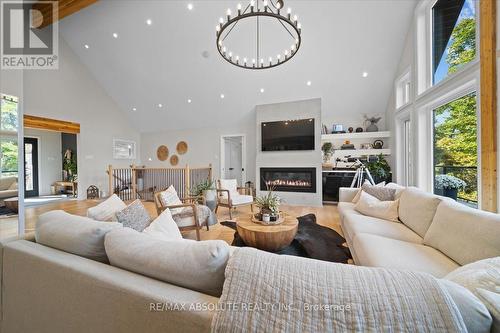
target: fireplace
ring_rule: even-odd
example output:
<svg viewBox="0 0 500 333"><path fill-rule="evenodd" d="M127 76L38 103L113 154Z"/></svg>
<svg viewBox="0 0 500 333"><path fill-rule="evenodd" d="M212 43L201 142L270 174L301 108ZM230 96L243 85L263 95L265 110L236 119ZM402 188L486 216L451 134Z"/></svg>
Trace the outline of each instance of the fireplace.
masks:
<svg viewBox="0 0 500 333"><path fill-rule="evenodd" d="M299 192L316 193L316 168L276 168L260 168L260 190L265 191L269 185L270 186L274 187L274 191L287 192Z"/></svg>

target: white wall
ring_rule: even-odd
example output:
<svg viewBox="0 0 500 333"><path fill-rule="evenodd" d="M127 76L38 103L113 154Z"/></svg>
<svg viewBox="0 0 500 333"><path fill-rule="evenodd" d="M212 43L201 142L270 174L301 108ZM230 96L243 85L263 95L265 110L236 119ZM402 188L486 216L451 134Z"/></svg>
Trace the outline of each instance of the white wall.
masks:
<svg viewBox="0 0 500 333"><path fill-rule="evenodd" d="M179 155L179 163L178 167L183 167L187 164L192 167L203 167L212 164L213 168L214 179L220 178L220 163L221 135L227 135L242 134L246 135L246 164L245 168L247 181L251 181L255 182L255 117L253 112L251 112L237 123L231 123L221 119L220 126L213 128L205 128L145 133L141 133L141 159L143 164L150 167L171 167L169 160L162 162L158 160L156 153L158 146L165 145L168 147L170 153L169 158L173 154L177 154L175 151L178 141L185 141L188 145L188 152L183 155Z"/></svg>
<svg viewBox="0 0 500 333"><path fill-rule="evenodd" d="M51 195L51 186L56 181L62 180L62 156L61 133L55 132L31 129L24 129L24 137L32 137L38 139L39 183L39 195Z"/></svg>
<svg viewBox="0 0 500 333"><path fill-rule="evenodd" d="M108 96L86 68L68 46L62 38L59 42L59 70L24 70L23 92L24 96L24 114L75 122L81 124L81 132L78 136L78 162L79 198L85 198L87 187L93 184L108 193L106 169L109 164L123 167L133 163L139 163L139 159L133 161L129 160L114 160L112 156L112 146L114 138L136 141L140 148L140 135L131 125L113 100Z"/></svg>
<svg viewBox="0 0 500 333"><path fill-rule="evenodd" d="M257 179L260 179L260 167L316 167L316 175L317 193L304 193L278 192L279 196L288 204L297 205L322 206L322 180L321 175L322 169L321 146L321 98L301 101L262 105L256 106L256 173ZM260 125L262 122L286 120L287 119L303 119L307 118L315 118L315 151L261 152L261 129ZM260 187L258 183L256 188Z"/></svg>

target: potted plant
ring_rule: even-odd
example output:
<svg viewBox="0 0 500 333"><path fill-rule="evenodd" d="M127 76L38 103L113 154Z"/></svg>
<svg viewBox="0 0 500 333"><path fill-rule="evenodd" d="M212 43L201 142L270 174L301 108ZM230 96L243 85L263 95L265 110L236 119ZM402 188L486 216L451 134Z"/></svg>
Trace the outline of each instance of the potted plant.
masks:
<svg viewBox="0 0 500 333"><path fill-rule="evenodd" d="M331 142L325 142L324 144L323 142L322 149L321 147L323 154L323 161L324 163L328 163L333 153L333 146Z"/></svg>
<svg viewBox="0 0 500 333"><path fill-rule="evenodd" d="M214 183L212 179L208 179L199 183L194 187L191 194L194 196L201 198L204 204L212 210L214 210L217 204L216 199L216 193Z"/></svg>
<svg viewBox="0 0 500 333"><path fill-rule="evenodd" d="M264 215L269 214L269 222L276 222L279 218L279 207L281 203L281 199L274 193L272 187L268 187L268 193L262 196L258 196L255 200L255 205L261 210L256 216L257 219L264 222L268 222L263 219Z"/></svg>
<svg viewBox="0 0 500 333"><path fill-rule="evenodd" d="M384 181L391 181L391 168L387 161L381 153L376 159L367 163L366 166L370 172L376 183L378 183Z"/></svg>
<svg viewBox="0 0 500 333"><path fill-rule="evenodd" d="M436 190L441 190L443 196L451 198L457 200L459 190L465 188L466 182L454 176L450 175L436 175L434 185Z"/></svg>
<svg viewBox="0 0 500 333"><path fill-rule="evenodd" d="M64 179L68 181L76 181L77 179L77 166L76 157L70 149L67 149L65 153L64 154L63 163L63 167Z"/></svg>

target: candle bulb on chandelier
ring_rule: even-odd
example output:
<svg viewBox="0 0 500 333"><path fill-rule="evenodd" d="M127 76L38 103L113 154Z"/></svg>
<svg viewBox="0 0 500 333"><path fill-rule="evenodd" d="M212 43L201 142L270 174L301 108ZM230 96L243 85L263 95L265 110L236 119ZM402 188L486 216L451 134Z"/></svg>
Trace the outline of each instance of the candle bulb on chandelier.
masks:
<svg viewBox="0 0 500 333"><path fill-rule="evenodd" d="M231 18L231 10L229 7L227 10L227 20L229 21Z"/></svg>
<svg viewBox="0 0 500 333"><path fill-rule="evenodd" d="M300 34L301 31L301 27L302 27L300 22L299 24L298 22L297 27L299 31Z"/></svg>
<svg viewBox="0 0 500 333"><path fill-rule="evenodd" d="M239 56L236 56L236 63L239 64Z"/></svg>
<svg viewBox="0 0 500 333"><path fill-rule="evenodd" d="M286 50L284 51L285 59L289 58L288 57L288 50Z"/></svg>
<svg viewBox="0 0 500 333"><path fill-rule="evenodd" d="M229 58L232 59L232 52L229 52Z"/></svg>
<svg viewBox="0 0 500 333"><path fill-rule="evenodd" d="M296 24L298 20L298 16L296 15L294 15L293 20Z"/></svg>
<svg viewBox="0 0 500 333"><path fill-rule="evenodd" d="M244 58L243 60L244 64L245 68L247 64L247 58Z"/></svg>
<svg viewBox="0 0 500 333"><path fill-rule="evenodd" d="M241 11L242 7L241 3L238 3L237 7L238 13L238 15L241 15Z"/></svg>
<svg viewBox="0 0 500 333"><path fill-rule="evenodd" d="M263 1L264 9L267 13L268 8L268 4L267 0L265 0Z"/></svg>
<svg viewBox="0 0 500 333"><path fill-rule="evenodd" d="M278 53L277 58L278 64L281 60L281 55L279 54Z"/></svg>
<svg viewBox="0 0 500 333"><path fill-rule="evenodd" d="M251 12L254 12L254 8L255 4L254 0L253 0L251 1L250 2Z"/></svg>
<svg viewBox="0 0 500 333"><path fill-rule="evenodd" d="M291 19L291 15L292 9L289 7L287 10L287 14L289 21Z"/></svg>

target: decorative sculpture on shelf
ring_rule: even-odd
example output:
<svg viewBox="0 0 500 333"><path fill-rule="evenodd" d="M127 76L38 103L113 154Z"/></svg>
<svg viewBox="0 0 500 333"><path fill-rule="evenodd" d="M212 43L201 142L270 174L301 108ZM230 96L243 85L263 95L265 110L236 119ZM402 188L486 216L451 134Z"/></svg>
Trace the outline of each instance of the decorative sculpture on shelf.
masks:
<svg viewBox="0 0 500 333"><path fill-rule="evenodd" d="M366 128L366 132L376 132L378 131L378 127L376 124L383 118L381 117L368 117L366 114L365 117L365 125L368 121L369 123L369 124Z"/></svg>

